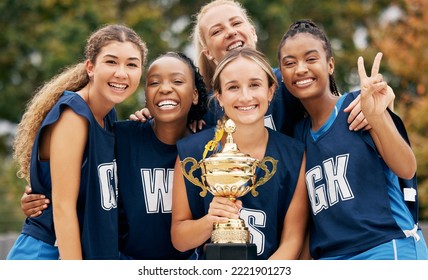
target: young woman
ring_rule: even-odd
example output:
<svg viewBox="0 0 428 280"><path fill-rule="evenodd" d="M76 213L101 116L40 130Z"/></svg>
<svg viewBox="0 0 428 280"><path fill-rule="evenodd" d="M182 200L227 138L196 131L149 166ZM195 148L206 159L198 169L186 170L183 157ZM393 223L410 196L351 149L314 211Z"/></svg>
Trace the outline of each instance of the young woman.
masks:
<svg viewBox="0 0 428 280"><path fill-rule="evenodd" d="M177 156L176 141L192 133L187 126L190 119L200 118L206 112L207 93L203 79L191 60L182 53L168 52L155 59L148 68L146 79L145 94L147 106L156 118L145 123L130 121L115 122L116 157L119 195L119 247L121 259L187 259L190 253L177 251L172 245L170 233L171 224L172 182L174 167ZM33 214L28 210L30 202L22 201L22 206L26 215Z"/></svg>
<svg viewBox="0 0 428 280"><path fill-rule="evenodd" d="M16 157L20 165L19 175L30 183L34 192L42 194L53 202L39 217L30 217L26 219L22 232L8 255L9 259L118 259L118 241L116 171L112 125L116 118L114 106L129 97L137 88L140 81L147 52L146 45L134 31L123 25L108 25L94 32L88 40L86 48L86 60L66 70L54 78L36 93L24 115L19 127L14 147Z"/></svg>
<svg viewBox="0 0 428 280"><path fill-rule="evenodd" d="M237 49L244 47L256 48L257 36L255 27L246 10L239 2L232 0L214 0L203 6L201 8L197 15L192 35L193 43L196 53L196 64L200 69L208 88L212 90L212 81L215 68L218 63L230 50ZM281 81L281 74L278 68L273 69L278 82L277 92L271 102L266 112L264 120L266 126L291 136L293 135L294 126L296 122L302 119L304 111L301 105L294 96L292 96L286 87ZM358 130L368 125L360 111L358 99L349 106L352 111L349 116L350 130ZM209 108L203 118L204 122L207 126L215 126L217 122L221 118L223 114L216 100L209 103ZM130 119L135 120L139 119L144 120L150 117L150 112L143 110L130 116ZM199 122L199 128L202 128L202 122Z"/></svg>
<svg viewBox="0 0 428 280"><path fill-rule="evenodd" d="M358 59L358 69L361 81L361 91L339 95L333 79L334 60L330 43L323 31L311 21L304 20L293 23L281 40L278 57L284 83L294 96L302 102L309 116L296 126L296 137L305 143L307 156L305 177L312 210L310 229L310 252L314 259L428 259L427 247L417 221L418 201L415 177L416 167L416 160L408 142L406 131L400 119L387 108L393 97L393 92L382 79L382 75L378 73L381 55L376 56L370 76L366 75L362 58ZM371 127L369 131L355 132L348 129L348 110L344 110L359 94L361 98L361 109Z"/></svg>
<svg viewBox="0 0 428 280"><path fill-rule="evenodd" d="M236 131L233 135L234 140L241 152L259 160L269 156L278 160L276 173L268 182L258 188L259 195L255 198L249 194L234 202L225 197L214 197L209 194L201 198L199 188L183 177L181 170L181 161L188 157L193 157L197 161L201 160L207 143L213 138L217 131L223 129L224 122L219 122L218 127L206 130L178 141L178 155L174 175L172 222L172 241L177 250L184 251L195 249L194 257L204 258L202 248L205 243L209 242L214 222L225 222L229 218L236 218L241 215L250 230L252 243L256 244L258 259L297 259L300 253L306 229L309 208L303 175L305 158L303 145L299 141L265 127L264 116L273 97L277 83L274 73L263 55L253 48L241 48L229 51L218 65L213 77L213 89L216 97L225 114L224 120L228 117L236 123ZM263 171L257 170L257 177L263 176ZM225 136L220 140L223 147L225 142Z"/></svg>
<svg viewBox="0 0 428 280"><path fill-rule="evenodd" d="M130 121L116 122L115 129L117 162L119 183L119 221L120 239L119 246L122 259L187 259L190 254L177 251L173 246L171 240L171 215L174 165L177 157L177 150L176 141L192 133L188 127L189 119L199 118L205 113L207 94L203 79L191 60L181 53L170 52L160 56L152 62L148 69L145 89L146 104L155 118L145 123Z"/></svg>

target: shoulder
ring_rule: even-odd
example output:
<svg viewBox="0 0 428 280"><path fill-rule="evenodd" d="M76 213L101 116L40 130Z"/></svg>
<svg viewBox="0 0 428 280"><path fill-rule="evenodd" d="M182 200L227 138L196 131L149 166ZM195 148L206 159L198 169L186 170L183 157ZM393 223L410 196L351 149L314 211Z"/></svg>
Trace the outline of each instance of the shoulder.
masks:
<svg viewBox="0 0 428 280"><path fill-rule="evenodd" d="M352 91L348 93L349 92L347 92L342 95L345 95L345 102L348 101L349 103L353 100L355 99L360 95L361 91L359 90L354 90L356 91Z"/></svg>
<svg viewBox="0 0 428 280"><path fill-rule="evenodd" d="M271 136L272 141L282 144L286 144L288 148L289 147L294 147L298 149L304 149L304 145L303 142L297 139L291 137L282 133L268 128L269 134L270 138Z"/></svg>
<svg viewBox="0 0 428 280"><path fill-rule="evenodd" d="M138 121L124 120L119 120L121 121L116 121L114 124L115 129L125 130L138 129L145 129L148 127L150 127L150 123L148 121L144 123L142 123Z"/></svg>
<svg viewBox="0 0 428 280"><path fill-rule="evenodd" d="M214 136L215 128L213 127L191 135L181 139L177 143L177 147L178 153L181 157L191 155L196 158L202 157L203 151L205 149L205 145L211 140L212 140Z"/></svg>
<svg viewBox="0 0 428 280"><path fill-rule="evenodd" d="M309 131L310 127L310 117L306 117L304 118L296 124L294 131L294 135L295 139L296 139L303 142L305 141L305 136L308 131Z"/></svg>
<svg viewBox="0 0 428 280"><path fill-rule="evenodd" d="M76 115L79 115L84 117L89 120L91 120L92 114L92 113L88 105L82 97L78 94L74 92L68 91L64 91L64 93L60 98L55 105L52 110L55 113L61 114L66 108L70 108Z"/></svg>
<svg viewBox="0 0 428 280"><path fill-rule="evenodd" d="M197 145L203 143L204 146L209 140L213 139L215 129L214 127L210 127L194 134L192 134L183 138L178 141L177 142L177 146L188 145L195 144Z"/></svg>
<svg viewBox="0 0 428 280"><path fill-rule="evenodd" d="M138 121L124 120L120 120L122 121L116 121L114 124L114 128L115 138L118 139L129 139L129 141L132 139L140 139L140 136L149 132L152 131L151 126L152 125L148 122L142 123Z"/></svg>

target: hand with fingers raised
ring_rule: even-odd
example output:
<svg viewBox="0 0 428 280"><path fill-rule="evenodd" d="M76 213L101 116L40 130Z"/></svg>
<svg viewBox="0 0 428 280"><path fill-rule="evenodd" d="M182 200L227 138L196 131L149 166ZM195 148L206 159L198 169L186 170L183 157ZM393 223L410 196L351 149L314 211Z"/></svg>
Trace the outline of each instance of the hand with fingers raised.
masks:
<svg viewBox="0 0 428 280"><path fill-rule="evenodd" d="M367 76L364 64L364 59L361 57L358 58L358 73L360 78L361 94L361 109L368 121L373 117L379 116L384 113L390 103L394 98L394 94L392 90L383 79L382 74L379 73L380 64L382 57L382 53L378 53L375 58L373 64L371 71L371 75Z"/></svg>

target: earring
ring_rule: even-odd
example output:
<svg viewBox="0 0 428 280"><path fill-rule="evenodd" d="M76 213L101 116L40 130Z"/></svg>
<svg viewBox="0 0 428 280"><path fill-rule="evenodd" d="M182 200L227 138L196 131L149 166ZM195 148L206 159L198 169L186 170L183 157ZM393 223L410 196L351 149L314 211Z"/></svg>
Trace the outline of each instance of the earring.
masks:
<svg viewBox="0 0 428 280"><path fill-rule="evenodd" d="M220 106L222 113L224 110L223 106Z"/></svg>

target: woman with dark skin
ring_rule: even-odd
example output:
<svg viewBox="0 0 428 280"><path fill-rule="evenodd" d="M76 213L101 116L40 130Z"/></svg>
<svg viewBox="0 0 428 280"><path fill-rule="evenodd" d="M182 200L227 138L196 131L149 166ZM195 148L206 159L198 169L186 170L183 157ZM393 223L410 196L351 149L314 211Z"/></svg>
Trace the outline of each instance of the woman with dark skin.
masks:
<svg viewBox="0 0 428 280"><path fill-rule="evenodd" d="M394 98L393 90L384 82L379 70L382 53L375 57L370 77L366 73L363 58L358 58L358 68L361 90L340 95L330 78L335 65L330 43L326 35L316 24L309 20L303 20L293 23L281 40L278 55L283 80L293 95L300 99L309 115L296 126L295 137L305 143L307 160L306 165L306 181L311 208L310 231L310 249L313 259L349 259L362 260L373 259L388 260L428 259L427 247L418 223L417 216L418 207L416 182L410 180L414 179L417 165L415 156L408 142L407 133L399 117L389 110L388 106ZM362 111L371 127L369 131L357 132L349 130L347 126L348 112L343 109L359 95ZM410 188L406 183L408 179L411 183Z"/></svg>

